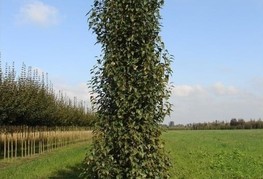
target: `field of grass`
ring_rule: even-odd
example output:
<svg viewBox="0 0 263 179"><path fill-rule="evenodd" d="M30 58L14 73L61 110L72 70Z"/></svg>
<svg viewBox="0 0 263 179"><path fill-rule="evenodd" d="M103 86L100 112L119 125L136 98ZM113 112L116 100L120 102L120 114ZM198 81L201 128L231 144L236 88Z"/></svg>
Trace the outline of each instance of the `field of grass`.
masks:
<svg viewBox="0 0 263 179"><path fill-rule="evenodd" d="M172 179L182 178L187 179L199 179L214 178L218 179L222 178L229 179L227 178L247 179L251 178L259 179L263 179L263 130L217 130L215 131L169 131L164 133L163 137L166 143L167 150L170 151L170 156L172 160L173 166L171 170ZM4 162L0 160L0 178L3 179L8 178L12 179L49 178L77 178L80 172L79 168L87 150L89 143L80 143L57 149L51 152L43 154L37 157L23 158Z"/></svg>
<svg viewBox="0 0 263 179"><path fill-rule="evenodd" d="M54 178L78 178L80 171L81 164L90 145L89 142L83 142L81 143L73 144L65 147L56 149L52 151L36 156L24 158L20 158L11 160L0 160L0 179L19 179Z"/></svg>
<svg viewBox="0 0 263 179"><path fill-rule="evenodd" d="M223 178L242 178L247 179L251 178L259 179L263 179L263 130L215 130L213 131L170 131L164 134L163 136L166 142L166 146L169 151L173 163L173 167L171 170L172 178L179 178L192 179L196 178L200 179L207 178L214 178L218 179Z"/></svg>

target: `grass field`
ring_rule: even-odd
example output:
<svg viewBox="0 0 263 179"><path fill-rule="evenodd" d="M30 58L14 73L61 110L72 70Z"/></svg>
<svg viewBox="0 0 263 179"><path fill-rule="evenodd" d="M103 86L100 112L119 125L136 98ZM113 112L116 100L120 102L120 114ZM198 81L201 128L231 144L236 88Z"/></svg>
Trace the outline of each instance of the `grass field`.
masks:
<svg viewBox="0 0 263 179"><path fill-rule="evenodd" d="M242 178L247 179L251 178L259 179L259 178L263 179L263 130L218 130L214 131L170 131L164 134L163 136L166 142L166 146L170 153L171 158L173 162L173 167L171 171L173 179L179 178L192 179L196 178L200 179L207 178L213 178L217 179L224 178L224 179L233 178L237 179Z"/></svg>
<svg viewBox="0 0 263 179"><path fill-rule="evenodd" d="M263 179L263 130L230 130L222 131L216 130L218 131L169 131L163 134L163 137L166 142L166 147L170 154L173 164L171 171L172 179L182 178L187 179L200 179L213 178L218 179L222 178L227 179L238 178L250 179L248 178ZM16 159L12 161L6 162L0 161L0 178L20 179L35 178L77 178L80 172L79 168L89 145L90 144L84 143L67 146L68 147L57 149L49 153L46 153L35 158Z"/></svg>
<svg viewBox="0 0 263 179"><path fill-rule="evenodd" d="M79 143L70 145L62 148L55 149L54 151L45 153L34 157L23 158L10 160L0 160L0 179L23 179L56 178L78 178L80 171L81 164L90 145L87 141L82 143Z"/></svg>

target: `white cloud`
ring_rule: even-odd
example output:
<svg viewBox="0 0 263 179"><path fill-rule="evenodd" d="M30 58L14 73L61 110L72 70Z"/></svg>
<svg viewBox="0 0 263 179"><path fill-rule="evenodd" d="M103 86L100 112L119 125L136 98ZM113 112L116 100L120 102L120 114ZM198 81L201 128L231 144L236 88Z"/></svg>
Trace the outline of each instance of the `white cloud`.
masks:
<svg viewBox="0 0 263 179"><path fill-rule="evenodd" d="M91 97L90 91L91 91L88 86L85 82L77 83L78 84L70 82L59 76L50 76L49 79L50 79L52 83L52 87L56 94L59 95L59 93L60 93L64 94L62 95L72 100L76 97L77 99L77 101L84 101L87 108L88 107L90 109L92 108L90 100L90 95Z"/></svg>
<svg viewBox="0 0 263 179"><path fill-rule="evenodd" d="M257 119L259 118L263 118L263 94L238 88L234 86L227 86L221 83L217 83L208 86L194 85L179 85L175 86L172 90L172 95L170 101L173 105L173 111L170 117L165 118L165 124L172 120L176 123L182 123L184 124L198 122L205 122L218 120L223 121L228 121L232 118L243 118L248 120L251 118Z"/></svg>
<svg viewBox="0 0 263 179"><path fill-rule="evenodd" d="M37 0L35 0L21 7L18 16L19 23L24 24L32 23L33 24L40 26L44 26L44 27L52 25L56 25L59 21L59 14L58 9L54 7Z"/></svg>
<svg viewBox="0 0 263 179"><path fill-rule="evenodd" d="M82 100L89 101L90 99L90 90L87 85L88 84L82 83L75 85L71 85L60 81L59 83L57 80L55 84L54 82L54 89L56 92L61 91L67 95L68 97L72 98L77 97L78 100Z"/></svg>
<svg viewBox="0 0 263 179"><path fill-rule="evenodd" d="M221 95L234 95L238 93L238 90L233 86L226 86L220 82L217 82L217 83L213 85L214 91L216 94Z"/></svg>
<svg viewBox="0 0 263 179"><path fill-rule="evenodd" d="M199 85L192 86L188 85L180 85L178 86L174 86L172 90L172 92L175 96L184 97L192 95L198 93L200 94L206 91Z"/></svg>

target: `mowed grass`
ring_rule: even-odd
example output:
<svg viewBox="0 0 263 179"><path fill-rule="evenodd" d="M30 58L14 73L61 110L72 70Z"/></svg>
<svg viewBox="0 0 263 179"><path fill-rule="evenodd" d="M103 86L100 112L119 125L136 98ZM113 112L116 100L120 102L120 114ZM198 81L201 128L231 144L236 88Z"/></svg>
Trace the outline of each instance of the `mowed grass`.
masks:
<svg viewBox="0 0 263 179"><path fill-rule="evenodd" d="M171 131L165 132L162 136L166 143L166 149L170 151L170 155L173 165L171 169L171 179L204 179L208 178L214 179L218 179L222 178L227 179L243 179L241 178L247 179L251 178L256 179L263 179L263 130L225 130L221 131L218 130L214 131ZM77 178L81 171L80 169L81 164L90 145L90 143L80 143L61 148L39 156L21 159L16 159L12 161L0 161L0 178L3 179L7 178L14 179L49 178L68 178L72 179Z"/></svg>
<svg viewBox="0 0 263 179"><path fill-rule="evenodd" d="M51 178L78 178L81 171L80 169L82 161L83 161L86 154L90 145L90 142L84 142L70 145L65 147L56 149L53 151L49 152L36 156L26 158L14 159L9 161L5 160L6 161L0 160L0 179L28 179Z"/></svg>
<svg viewBox="0 0 263 179"><path fill-rule="evenodd" d="M173 165L171 172L172 178L196 179L213 178L219 179L222 178L226 179L231 178L235 178L237 179L242 178L247 179L251 178L256 179L263 179L263 130L215 130L213 131L169 131L163 134L163 138L165 139L167 151L170 151L170 155Z"/></svg>

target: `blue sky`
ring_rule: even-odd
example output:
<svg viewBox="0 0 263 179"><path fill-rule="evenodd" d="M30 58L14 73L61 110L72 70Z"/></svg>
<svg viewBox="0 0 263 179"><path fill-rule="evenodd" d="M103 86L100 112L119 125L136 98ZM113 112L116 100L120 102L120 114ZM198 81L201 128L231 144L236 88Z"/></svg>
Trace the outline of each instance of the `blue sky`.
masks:
<svg viewBox="0 0 263 179"><path fill-rule="evenodd" d="M165 124L172 120L178 123L200 122L218 120L228 121L232 118L256 119L263 118L263 9L263 0L230 0L226 1L218 0L166 0L161 13L163 18L161 22L163 26L161 34L168 50L175 57L172 67L174 72L171 80L174 84L171 100L174 112L165 119ZM49 79L53 82L55 89L61 89L71 96L77 96L82 99L90 99L86 83L91 77L89 71L96 62L94 57L100 54L99 45L95 46L95 34L88 30L87 19L85 15L91 7L93 0L64 1L60 0L0 0L0 48L3 63L15 61L17 68L24 62L28 65L49 73Z"/></svg>

